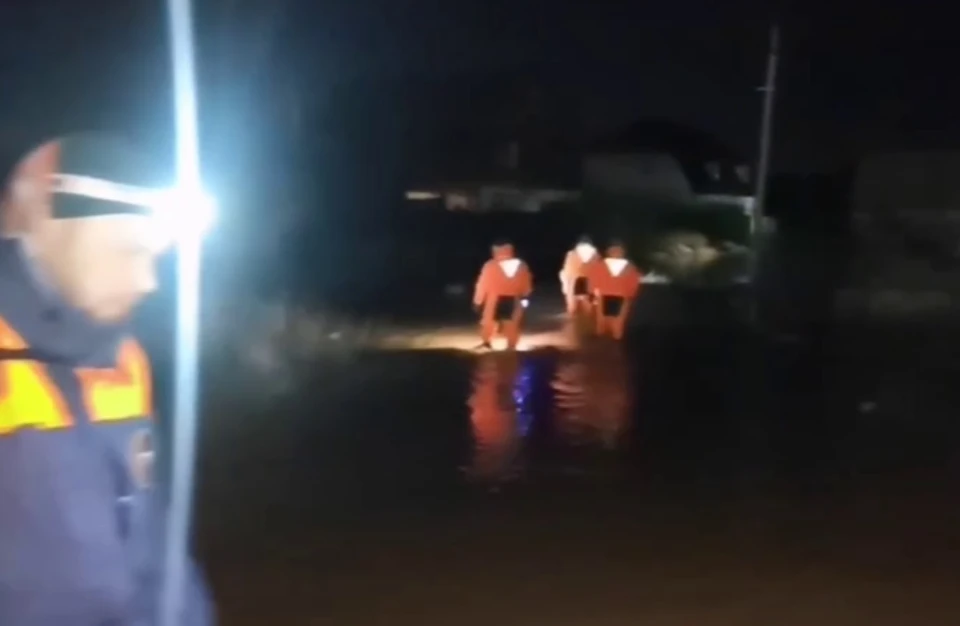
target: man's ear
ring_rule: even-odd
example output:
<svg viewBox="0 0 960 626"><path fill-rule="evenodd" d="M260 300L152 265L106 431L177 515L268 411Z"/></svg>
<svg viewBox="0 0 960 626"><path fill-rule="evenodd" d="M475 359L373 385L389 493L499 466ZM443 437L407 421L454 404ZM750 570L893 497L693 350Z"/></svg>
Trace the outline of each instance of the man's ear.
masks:
<svg viewBox="0 0 960 626"><path fill-rule="evenodd" d="M40 200L37 185L26 179L14 179L9 186L0 205L0 214L2 214L2 222L0 228L3 236L8 237L22 236L30 232L36 226L32 221L38 210L33 208Z"/></svg>
<svg viewBox="0 0 960 626"><path fill-rule="evenodd" d="M39 194L39 187L36 181L22 178L14 181L11 186L11 193L12 201L17 204L24 203L28 204L37 201Z"/></svg>
<svg viewBox="0 0 960 626"><path fill-rule="evenodd" d="M49 219L52 209L52 199L47 181L59 169L60 153L59 141L50 141L31 152L19 162L13 171L5 190L0 208L2 219L0 223L0 234L7 237L23 235L36 227L37 220Z"/></svg>

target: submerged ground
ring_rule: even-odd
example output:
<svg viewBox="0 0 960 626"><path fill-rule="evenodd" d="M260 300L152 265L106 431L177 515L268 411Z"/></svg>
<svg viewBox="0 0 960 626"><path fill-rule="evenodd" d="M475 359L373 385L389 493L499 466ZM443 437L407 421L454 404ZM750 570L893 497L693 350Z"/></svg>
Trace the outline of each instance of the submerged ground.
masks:
<svg viewBox="0 0 960 626"><path fill-rule="evenodd" d="M689 307L684 318L651 294L629 342L623 346L590 344L570 349L552 303L539 304L535 326L541 339L519 354L476 355L467 351L470 327L451 321L442 333L419 333L380 350L324 361L304 375L297 391L260 404L248 402L240 389L211 391L201 445L197 542L218 600L223 624L465 625L498 623L524 625L915 625L960 623L960 523L957 407L960 336L942 327L834 328L815 342L771 342L744 328L712 304Z"/></svg>

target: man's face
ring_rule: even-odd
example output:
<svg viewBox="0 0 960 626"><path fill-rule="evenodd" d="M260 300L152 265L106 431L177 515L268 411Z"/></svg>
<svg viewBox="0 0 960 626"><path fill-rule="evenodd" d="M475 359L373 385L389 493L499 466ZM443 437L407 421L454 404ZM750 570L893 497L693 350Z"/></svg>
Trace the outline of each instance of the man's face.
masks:
<svg viewBox="0 0 960 626"><path fill-rule="evenodd" d="M122 321L129 317L137 304L157 287L155 264L159 248L152 239L151 220L143 215L109 215L77 219L47 221L38 237L38 259L61 293L70 303L85 312L98 322L113 323Z"/></svg>

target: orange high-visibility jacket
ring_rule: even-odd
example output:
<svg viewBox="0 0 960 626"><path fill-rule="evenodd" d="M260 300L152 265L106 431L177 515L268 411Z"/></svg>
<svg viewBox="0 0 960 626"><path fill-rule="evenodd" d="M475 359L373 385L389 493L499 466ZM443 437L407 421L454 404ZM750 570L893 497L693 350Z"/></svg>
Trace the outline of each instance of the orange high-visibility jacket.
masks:
<svg viewBox="0 0 960 626"><path fill-rule="evenodd" d="M599 254L595 249L590 251L574 249L569 250L566 256L560 273L560 277L564 294L571 294L574 284L578 278L586 278L589 280L591 274L597 269L596 266L600 264L601 258Z"/></svg>
<svg viewBox="0 0 960 626"><path fill-rule="evenodd" d="M473 305L484 307L484 317L488 314L492 316L496 306L497 299L501 297L512 297L521 298L529 296L532 290L532 275L526 263L516 257L512 245L498 247L494 252L494 256L484 264L477 279L474 292Z"/></svg>
<svg viewBox="0 0 960 626"><path fill-rule="evenodd" d="M641 291L642 273L632 262L621 256L607 256L592 274L590 279L591 289L600 296L622 297L626 299L634 299Z"/></svg>

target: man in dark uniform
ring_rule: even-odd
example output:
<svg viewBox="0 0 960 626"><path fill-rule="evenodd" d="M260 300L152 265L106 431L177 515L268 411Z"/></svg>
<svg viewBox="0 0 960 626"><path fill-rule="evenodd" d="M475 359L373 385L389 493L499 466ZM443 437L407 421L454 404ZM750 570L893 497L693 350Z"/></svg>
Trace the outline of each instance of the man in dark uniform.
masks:
<svg viewBox="0 0 960 626"><path fill-rule="evenodd" d="M121 143L105 137L80 135L46 143L26 156L8 179L0 209L0 516L0 624L12 626L153 626L157 623L164 548L165 499L153 482L152 406L149 363L126 325L135 305L156 287L154 260L170 243L172 219L161 211L163 195L150 186L133 154ZM209 626L214 617L199 573L191 566L181 626Z"/></svg>

